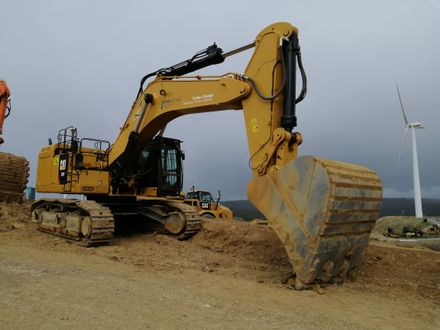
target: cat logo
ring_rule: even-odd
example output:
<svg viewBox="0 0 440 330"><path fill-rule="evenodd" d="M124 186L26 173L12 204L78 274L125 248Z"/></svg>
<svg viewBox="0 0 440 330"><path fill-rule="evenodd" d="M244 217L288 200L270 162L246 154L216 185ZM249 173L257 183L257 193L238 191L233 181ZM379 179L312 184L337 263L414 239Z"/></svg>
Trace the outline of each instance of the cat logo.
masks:
<svg viewBox="0 0 440 330"><path fill-rule="evenodd" d="M59 167L60 171L65 171L67 166L67 159L62 159L60 160L59 161Z"/></svg>

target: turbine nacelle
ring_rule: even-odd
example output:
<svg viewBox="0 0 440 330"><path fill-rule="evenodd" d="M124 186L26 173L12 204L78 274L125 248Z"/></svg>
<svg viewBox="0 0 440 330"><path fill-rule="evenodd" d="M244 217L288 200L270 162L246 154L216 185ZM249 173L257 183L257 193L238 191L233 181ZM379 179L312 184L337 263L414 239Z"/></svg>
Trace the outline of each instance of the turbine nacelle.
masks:
<svg viewBox="0 0 440 330"><path fill-rule="evenodd" d="M410 123L407 125L413 128L426 128L424 127L423 127L420 121L415 121L417 122Z"/></svg>

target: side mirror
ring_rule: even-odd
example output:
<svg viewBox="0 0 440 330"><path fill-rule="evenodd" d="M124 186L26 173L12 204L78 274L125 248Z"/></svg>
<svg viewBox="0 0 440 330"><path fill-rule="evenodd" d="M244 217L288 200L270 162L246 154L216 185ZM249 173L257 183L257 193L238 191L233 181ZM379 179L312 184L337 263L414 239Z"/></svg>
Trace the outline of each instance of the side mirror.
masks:
<svg viewBox="0 0 440 330"><path fill-rule="evenodd" d="M48 140L48 144L51 145L52 145L52 140L50 137Z"/></svg>
<svg viewBox="0 0 440 330"><path fill-rule="evenodd" d="M185 160L185 153L182 149L181 154L181 159L184 160Z"/></svg>
<svg viewBox="0 0 440 330"><path fill-rule="evenodd" d="M219 189L218 192L218 196L216 202L215 210L217 210L218 206L219 206L219 202L221 198L221 193Z"/></svg>

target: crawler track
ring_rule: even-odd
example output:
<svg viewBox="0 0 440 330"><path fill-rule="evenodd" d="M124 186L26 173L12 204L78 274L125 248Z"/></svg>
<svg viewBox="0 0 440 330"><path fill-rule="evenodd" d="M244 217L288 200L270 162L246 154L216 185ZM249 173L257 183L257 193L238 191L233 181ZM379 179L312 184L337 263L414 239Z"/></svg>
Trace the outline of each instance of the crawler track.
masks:
<svg viewBox="0 0 440 330"><path fill-rule="evenodd" d="M175 236L180 240L185 240L190 238L200 231L202 227L201 217L196 209L184 203L175 201L168 201L162 204L158 203L154 205L145 205L140 207L139 213L148 218L162 224L168 233Z"/></svg>
<svg viewBox="0 0 440 330"><path fill-rule="evenodd" d="M94 201L85 201L70 199L43 199L36 202L32 205L32 217L36 222L39 230L75 241L85 246L93 246L105 244L111 242L114 232L114 220L110 209Z"/></svg>
<svg viewBox="0 0 440 330"><path fill-rule="evenodd" d="M185 231L178 236L179 241L180 240L186 240L192 237L200 231L202 227L202 223L200 218L195 218L197 219L189 219L186 224Z"/></svg>
<svg viewBox="0 0 440 330"><path fill-rule="evenodd" d="M186 204L178 202L180 203L175 203L169 204L178 209L182 212L186 221L184 231L180 233L177 237L180 240L186 240L192 237L199 232L202 228L202 224L201 217L198 212L198 211Z"/></svg>
<svg viewBox="0 0 440 330"><path fill-rule="evenodd" d="M139 215L160 223L164 226L165 231L180 240L185 240L190 238L200 231L202 226L200 217L197 210L181 202L169 202L161 204L149 205L142 204L124 205L123 209L116 209L116 205L109 202L102 204L92 200L83 201L74 199L42 199L32 204L32 216L39 230L48 233L57 235L76 242L85 246L94 246L110 243L114 235L115 223L112 210L121 222L125 216Z"/></svg>

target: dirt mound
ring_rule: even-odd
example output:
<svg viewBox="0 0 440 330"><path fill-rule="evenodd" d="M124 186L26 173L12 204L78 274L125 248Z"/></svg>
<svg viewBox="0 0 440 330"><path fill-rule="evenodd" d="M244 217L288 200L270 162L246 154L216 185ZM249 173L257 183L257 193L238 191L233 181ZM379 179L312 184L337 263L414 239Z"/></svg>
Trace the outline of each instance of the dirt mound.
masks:
<svg viewBox="0 0 440 330"><path fill-rule="evenodd" d="M193 238L192 243L204 249L218 253L233 255L239 255L244 258L263 263L282 266L288 265L286 252L280 241L271 228L265 225L252 224L238 221L221 221L212 220L203 222L203 228L200 233Z"/></svg>
<svg viewBox="0 0 440 330"><path fill-rule="evenodd" d="M0 202L0 232L3 232L12 230L22 228L25 224L30 222L30 203L25 203L21 204L17 203L10 203Z"/></svg>
<svg viewBox="0 0 440 330"><path fill-rule="evenodd" d="M402 232L404 227L412 227L422 229L430 225L422 219L417 218L409 216L389 216L378 219L376 222L373 232L377 234L382 235L387 232L388 228L392 228L395 232Z"/></svg>
<svg viewBox="0 0 440 330"><path fill-rule="evenodd" d="M102 247L93 251L112 260L131 264L154 271L174 271L178 269L190 269L248 279L262 283L273 283L282 284L292 275L293 271L284 248L274 232L267 226L257 225L236 221L229 221L206 220L203 224L203 229L191 239L186 241L179 241L171 236L147 232L127 236L117 235L112 246Z"/></svg>
<svg viewBox="0 0 440 330"><path fill-rule="evenodd" d="M362 267L358 271L352 278L351 283L347 283L343 285L353 286L356 290L374 292L380 293L385 296L397 297L401 294L422 297L438 304L440 301L440 284L438 283L440 271L440 253L425 249L393 247L385 243L379 242L370 242Z"/></svg>
<svg viewBox="0 0 440 330"><path fill-rule="evenodd" d="M414 217L393 216L389 216L378 219L370 237L371 240L386 242L391 245L406 247L421 247L430 249L436 251L440 251L440 237L438 234L438 229L436 228L428 222ZM416 228L423 233L423 237L410 237L408 238L402 235L404 227ZM385 236L389 228L392 230L393 234L398 235L390 237Z"/></svg>

